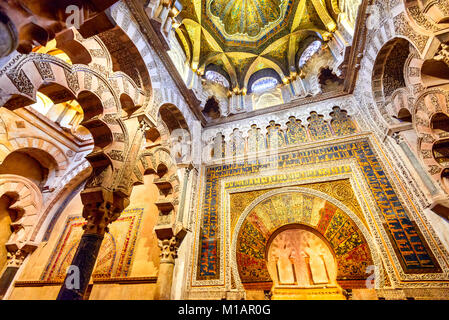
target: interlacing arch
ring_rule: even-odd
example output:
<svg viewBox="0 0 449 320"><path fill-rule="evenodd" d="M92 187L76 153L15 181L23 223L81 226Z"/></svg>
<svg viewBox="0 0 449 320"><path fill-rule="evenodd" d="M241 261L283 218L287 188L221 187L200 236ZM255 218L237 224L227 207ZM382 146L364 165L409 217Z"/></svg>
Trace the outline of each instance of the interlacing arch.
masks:
<svg viewBox="0 0 449 320"><path fill-rule="evenodd" d="M73 64L84 64L107 77L115 92L118 96L127 95L132 101L135 108L145 106L149 101L152 95L151 82L149 78L147 78L146 88L142 88L137 85L135 80L126 73L118 70L114 72L114 60L110 53L106 44L102 41L100 36L95 36L85 39L74 29L69 29L57 37L57 46L63 50L71 59ZM137 51L136 60L142 59ZM138 76L136 80L140 80Z"/></svg>
<svg viewBox="0 0 449 320"><path fill-rule="evenodd" d="M5 96L9 97L8 101L4 102L2 106L12 110L34 103L38 90L49 97L55 104L69 100L76 99L84 111L84 118L81 124L89 130L94 140L94 150L86 157L90 162L96 174L94 185L107 185L112 183L112 172L122 166L124 157L123 152L128 148L128 133L120 118L121 108L119 100L114 90L104 76L82 65L71 66L56 58L47 55L31 54L26 56L20 56L13 70L6 72L6 76L0 77L0 85L3 89ZM103 169L110 165L109 175Z"/></svg>
<svg viewBox="0 0 449 320"><path fill-rule="evenodd" d="M426 1L420 0L418 1L404 1L404 3L408 17L411 21L411 25L418 30L423 33L429 33L440 30L445 28L444 24L447 24L449 21L449 11L447 8L447 2L443 1Z"/></svg>

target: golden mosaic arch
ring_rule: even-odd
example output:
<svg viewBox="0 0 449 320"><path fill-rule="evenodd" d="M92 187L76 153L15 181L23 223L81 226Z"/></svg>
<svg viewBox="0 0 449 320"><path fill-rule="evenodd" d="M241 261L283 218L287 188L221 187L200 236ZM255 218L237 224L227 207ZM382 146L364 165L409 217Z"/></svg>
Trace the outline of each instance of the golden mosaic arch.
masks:
<svg viewBox="0 0 449 320"><path fill-rule="evenodd" d="M303 226L321 235L330 245L335 255L338 266L337 281L365 282L369 274L368 270L369 266L375 266L375 286L379 287L383 278L380 276L382 272L381 264L377 249L371 240L372 236L363 223L360 218L339 201L319 191L298 187L288 187L264 193L248 205L240 217L233 232L231 251L231 261L233 275L239 287L256 287L265 288L270 287L272 281L268 271L266 252L269 241L279 230L288 226Z"/></svg>

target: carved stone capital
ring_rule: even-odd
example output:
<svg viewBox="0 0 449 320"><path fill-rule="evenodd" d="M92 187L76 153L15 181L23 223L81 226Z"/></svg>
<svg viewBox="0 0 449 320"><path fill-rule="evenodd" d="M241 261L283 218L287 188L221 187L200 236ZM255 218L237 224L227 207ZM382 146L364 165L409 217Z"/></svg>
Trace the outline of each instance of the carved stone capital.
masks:
<svg viewBox="0 0 449 320"><path fill-rule="evenodd" d="M15 250L17 251L9 252L7 254L7 267L17 267L17 268L21 266L24 260L28 253L28 252L21 250Z"/></svg>
<svg viewBox="0 0 449 320"><path fill-rule="evenodd" d="M156 226L155 230L158 237L158 245L161 250L161 254L160 255L161 259L161 263L174 263L174 261L177 257L177 251L182 241L187 233L186 229L179 222L171 226L157 227Z"/></svg>
<svg viewBox="0 0 449 320"><path fill-rule="evenodd" d="M174 236L173 238L167 239L158 240L158 245L161 250L160 256L161 258L160 263L173 263L174 265L174 262L177 257L177 252L181 241L176 237Z"/></svg>
<svg viewBox="0 0 449 320"><path fill-rule="evenodd" d="M139 129L143 131L144 132L150 129L151 128L155 127L155 125L151 119L147 114L140 114L137 116L139 123Z"/></svg>
<svg viewBox="0 0 449 320"><path fill-rule="evenodd" d="M400 144L404 142L404 138L402 136L399 132L396 132L392 134L391 137L395 140L397 144Z"/></svg>
<svg viewBox="0 0 449 320"><path fill-rule="evenodd" d="M107 201L103 203L95 204L89 204L85 205L83 212L83 217L87 220L87 224L83 226L86 234L93 234L104 235L108 230L108 225L119 217L120 213L115 211L113 205Z"/></svg>

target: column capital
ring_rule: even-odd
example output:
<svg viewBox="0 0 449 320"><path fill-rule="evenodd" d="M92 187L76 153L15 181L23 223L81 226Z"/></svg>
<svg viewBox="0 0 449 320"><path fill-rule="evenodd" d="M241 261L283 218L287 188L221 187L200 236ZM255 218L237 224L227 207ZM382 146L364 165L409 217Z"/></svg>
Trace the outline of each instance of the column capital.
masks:
<svg viewBox="0 0 449 320"><path fill-rule="evenodd" d="M169 228L165 228L165 233L155 233L161 237L158 237L158 245L161 250L161 254L160 255L161 259L161 263L174 263L174 261L177 257L177 251L182 241L187 233L186 229L180 223L176 223L176 224Z"/></svg>
<svg viewBox="0 0 449 320"><path fill-rule="evenodd" d="M139 129L143 130L144 132L149 129L156 126L153 122L151 118L145 113L142 113L137 116L139 123Z"/></svg>
<svg viewBox="0 0 449 320"><path fill-rule="evenodd" d="M111 203L107 202L103 202L95 205L89 204L85 205L83 212L83 217L87 220L87 224L83 226L83 228L86 234L97 234L103 236L108 230L108 225L119 217L120 213L115 211L114 207Z"/></svg>
<svg viewBox="0 0 449 320"><path fill-rule="evenodd" d="M17 268L21 266L28 253L25 251L19 249L19 250L8 252L7 253L7 267L17 267Z"/></svg>
<svg viewBox="0 0 449 320"><path fill-rule="evenodd" d="M160 263L173 263L173 265L176 258L177 258L177 254L179 246L181 241L176 237L175 236L169 239L159 239L158 241L158 245L161 250L160 256L161 258Z"/></svg>

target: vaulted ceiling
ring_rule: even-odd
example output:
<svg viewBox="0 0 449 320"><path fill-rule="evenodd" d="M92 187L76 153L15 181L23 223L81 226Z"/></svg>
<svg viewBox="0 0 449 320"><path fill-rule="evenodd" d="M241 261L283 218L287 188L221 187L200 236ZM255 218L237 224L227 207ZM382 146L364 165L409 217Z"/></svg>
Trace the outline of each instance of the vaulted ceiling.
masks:
<svg viewBox="0 0 449 320"><path fill-rule="evenodd" d="M297 53L313 40L319 39L325 42L331 37L337 26L336 20L340 12L337 0L331 0L326 3L322 0L181 0L183 8L179 16L181 23L176 32L179 41L182 45L187 58L193 70L201 74L205 73L206 67L213 65L215 69L221 69L231 82L231 86L242 88L247 84L250 76L260 70L268 68L275 70L281 79L287 77L294 72L299 72L297 65Z"/></svg>

